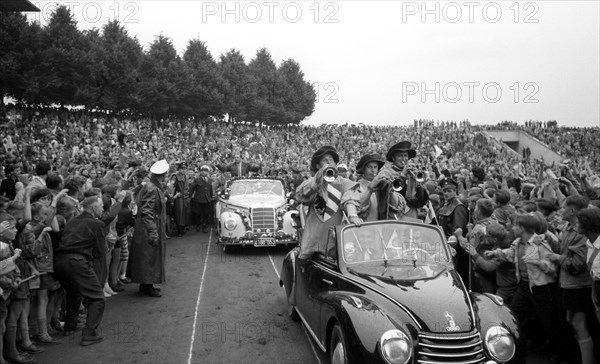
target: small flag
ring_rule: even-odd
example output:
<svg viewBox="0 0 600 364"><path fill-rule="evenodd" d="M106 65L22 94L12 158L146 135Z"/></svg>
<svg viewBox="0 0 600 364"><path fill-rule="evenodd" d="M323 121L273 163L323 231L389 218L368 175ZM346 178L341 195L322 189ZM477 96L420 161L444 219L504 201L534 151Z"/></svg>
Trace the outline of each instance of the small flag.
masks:
<svg viewBox="0 0 600 364"><path fill-rule="evenodd" d="M425 207L426 211L426 215L424 223L426 224L439 225L438 222L435 212L431 203L431 201L428 201Z"/></svg>
<svg viewBox="0 0 600 364"><path fill-rule="evenodd" d="M435 145L434 146L435 154L435 158L438 158L441 154L442 156L443 152L441 148L439 146Z"/></svg>

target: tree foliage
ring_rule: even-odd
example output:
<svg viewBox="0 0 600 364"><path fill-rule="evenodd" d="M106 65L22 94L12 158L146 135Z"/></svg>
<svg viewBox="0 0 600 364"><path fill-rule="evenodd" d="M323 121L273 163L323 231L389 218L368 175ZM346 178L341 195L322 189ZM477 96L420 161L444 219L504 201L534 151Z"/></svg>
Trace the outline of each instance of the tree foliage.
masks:
<svg viewBox="0 0 600 364"><path fill-rule="evenodd" d="M132 37L119 21L110 21L100 29L80 31L74 18L66 6L58 6L45 26L29 21L22 13L0 13L0 91L3 97L7 96L29 105L82 105L89 109L99 109L114 113L156 118L183 117L205 118L210 117L222 118L227 114L231 120L276 124L299 123L314 111L316 94L311 84L306 81L298 63L288 59L278 66L266 48L260 48L248 64L239 50L233 48L215 60L204 42L199 39L190 40L182 56L178 55L171 39L160 33L145 51L136 37Z"/></svg>

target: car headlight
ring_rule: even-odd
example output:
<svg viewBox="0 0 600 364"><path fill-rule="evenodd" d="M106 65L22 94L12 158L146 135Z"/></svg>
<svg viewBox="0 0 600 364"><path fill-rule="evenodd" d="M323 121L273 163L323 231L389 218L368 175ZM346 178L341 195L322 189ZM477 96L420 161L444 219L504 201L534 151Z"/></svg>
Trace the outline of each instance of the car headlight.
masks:
<svg viewBox="0 0 600 364"><path fill-rule="evenodd" d="M412 355L413 348L410 340L406 334L399 330L393 329L394 330L389 330L382 335L380 342L380 351L382 356L386 363L395 364L404 364L408 362Z"/></svg>
<svg viewBox="0 0 600 364"><path fill-rule="evenodd" d="M486 332L484 336L484 344L490 356L495 360L501 362L507 362L513 358L515 351L515 345L513 337L506 328L499 326L491 326Z"/></svg>
<svg viewBox="0 0 600 364"><path fill-rule="evenodd" d="M224 225L225 229L230 230L228 231L234 230L237 226L237 222L232 218L230 217L225 220Z"/></svg>

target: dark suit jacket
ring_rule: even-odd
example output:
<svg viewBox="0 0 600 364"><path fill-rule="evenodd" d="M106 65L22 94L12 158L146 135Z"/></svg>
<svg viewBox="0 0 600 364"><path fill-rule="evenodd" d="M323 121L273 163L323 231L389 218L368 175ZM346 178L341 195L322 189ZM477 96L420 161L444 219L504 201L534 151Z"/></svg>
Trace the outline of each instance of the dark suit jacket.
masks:
<svg viewBox="0 0 600 364"><path fill-rule="evenodd" d="M260 166L251 165L250 163L244 162L243 161L239 163L235 163L228 165L224 166L220 166L219 169L223 171L229 171L233 177L248 177L250 172L260 172ZM241 174L239 173L241 169Z"/></svg>
<svg viewBox="0 0 600 364"><path fill-rule="evenodd" d="M190 188L190 196L192 196L192 201L198 203L211 203L213 195L212 180L208 177L197 177L193 182Z"/></svg>

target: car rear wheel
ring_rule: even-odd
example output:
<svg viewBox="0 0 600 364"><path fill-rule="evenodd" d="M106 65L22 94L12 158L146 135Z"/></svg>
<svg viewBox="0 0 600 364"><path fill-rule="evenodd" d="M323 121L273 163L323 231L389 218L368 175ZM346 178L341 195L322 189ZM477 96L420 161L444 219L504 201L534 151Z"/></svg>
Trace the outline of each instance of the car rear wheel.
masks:
<svg viewBox="0 0 600 364"><path fill-rule="evenodd" d="M348 348L345 337L341 328L339 324L336 324L332 330L330 343L329 350L329 354L331 364L345 364L349 363L348 356L347 348Z"/></svg>

